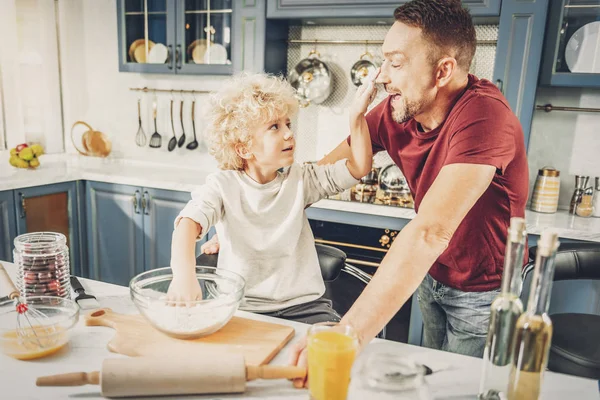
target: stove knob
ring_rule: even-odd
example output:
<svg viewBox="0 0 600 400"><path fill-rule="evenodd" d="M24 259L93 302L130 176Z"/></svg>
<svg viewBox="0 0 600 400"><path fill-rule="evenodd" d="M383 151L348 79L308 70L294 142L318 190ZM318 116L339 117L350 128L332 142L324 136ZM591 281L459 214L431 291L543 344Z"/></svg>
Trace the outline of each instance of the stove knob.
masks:
<svg viewBox="0 0 600 400"><path fill-rule="evenodd" d="M383 248L384 247L389 244L390 240L390 237L388 235L384 234L384 236L383 234L379 240L379 241Z"/></svg>

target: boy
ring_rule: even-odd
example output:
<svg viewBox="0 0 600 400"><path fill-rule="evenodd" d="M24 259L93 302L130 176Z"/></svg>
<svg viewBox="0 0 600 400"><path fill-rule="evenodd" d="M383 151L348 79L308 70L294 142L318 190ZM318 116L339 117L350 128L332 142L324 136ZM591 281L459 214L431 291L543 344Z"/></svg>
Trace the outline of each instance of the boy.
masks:
<svg viewBox="0 0 600 400"><path fill-rule="evenodd" d="M298 110L294 90L284 79L264 74L243 74L232 79L212 96L207 111L208 124L205 133L211 153L217 160L222 171L210 175L203 186L192 194L192 199L176 218L172 244L171 266L173 270L173 280L168 291L168 300L185 302L203 298L195 273L195 241L215 225L220 241L218 267L238 273L246 280L245 298L240 309L311 323L340 320L329 301L321 298L325 289L321 274L312 233L304 208L325 197L352 187L371 170L372 154L370 138L364 115L374 93L373 79L358 91L350 111L352 146L351 156L332 165L323 166L294 164L295 141L289 120Z"/></svg>

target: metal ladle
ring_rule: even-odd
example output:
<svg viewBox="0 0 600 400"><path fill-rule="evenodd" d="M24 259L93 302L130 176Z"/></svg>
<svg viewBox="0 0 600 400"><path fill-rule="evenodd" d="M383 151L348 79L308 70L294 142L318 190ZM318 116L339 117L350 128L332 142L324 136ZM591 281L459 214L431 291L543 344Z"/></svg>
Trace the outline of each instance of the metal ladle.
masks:
<svg viewBox="0 0 600 400"><path fill-rule="evenodd" d="M171 139L169 140L168 145L168 151L170 152L174 150L177 144L177 139L175 134L174 121L174 117L173 112L174 102L173 98L171 98L170 105L170 115L171 119L172 133L173 135Z"/></svg>
<svg viewBox="0 0 600 400"><path fill-rule="evenodd" d="M186 137L184 129L183 116L183 111L184 101L182 97L180 104L180 117L182 132L182 134L178 141L177 145L181 148L184 145Z"/></svg>
<svg viewBox="0 0 600 400"><path fill-rule="evenodd" d="M187 145L186 148L190 150L195 150L199 145L198 141L197 140L195 126L195 98L192 102L192 106L191 115L192 120L193 136L194 140Z"/></svg>

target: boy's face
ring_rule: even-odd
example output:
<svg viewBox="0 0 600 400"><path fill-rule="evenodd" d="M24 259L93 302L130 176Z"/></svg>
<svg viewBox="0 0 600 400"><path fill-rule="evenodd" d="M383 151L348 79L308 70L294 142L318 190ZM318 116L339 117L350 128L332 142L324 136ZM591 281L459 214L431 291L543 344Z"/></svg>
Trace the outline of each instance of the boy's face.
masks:
<svg viewBox="0 0 600 400"><path fill-rule="evenodd" d="M291 130L291 124L288 116L284 116L276 120L258 125L253 133L252 145L250 151L254 157L248 162L255 162L260 168L271 168L274 170L291 165L294 160L295 141L293 132Z"/></svg>

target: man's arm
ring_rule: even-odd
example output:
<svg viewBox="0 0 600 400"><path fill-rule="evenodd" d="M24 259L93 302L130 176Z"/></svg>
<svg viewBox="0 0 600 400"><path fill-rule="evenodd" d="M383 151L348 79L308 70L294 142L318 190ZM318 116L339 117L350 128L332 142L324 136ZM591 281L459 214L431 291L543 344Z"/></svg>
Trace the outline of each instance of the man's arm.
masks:
<svg viewBox="0 0 600 400"><path fill-rule="evenodd" d="M334 164L336 161L349 158L351 153L351 148L346 139L344 139L341 143L323 158L317 162L317 165L321 165Z"/></svg>
<svg viewBox="0 0 600 400"><path fill-rule="evenodd" d="M443 167L421 203L418 215L400 231L367 287L342 319L341 323L352 325L358 333L361 346L367 345L413 294L433 264L447 247L454 233L472 207L490 185L496 170L495 166L475 164L452 164ZM306 366L306 341L302 340L293 347L290 356L290 363L301 366ZM307 383L303 380L294 380L294 386L301 387Z"/></svg>
<svg viewBox="0 0 600 400"><path fill-rule="evenodd" d="M435 261L447 247L454 233L466 215L489 186L497 168L488 165L468 164L453 164L443 167L436 179L421 202L418 215L399 233L377 270L371 281L341 322L350 324L358 331L361 343L366 344L385 326L415 291Z"/></svg>

